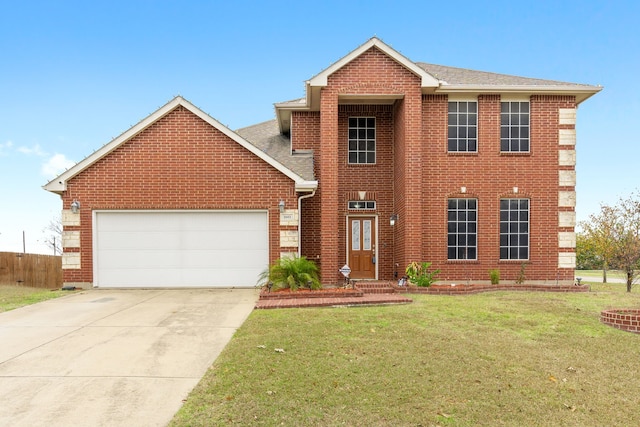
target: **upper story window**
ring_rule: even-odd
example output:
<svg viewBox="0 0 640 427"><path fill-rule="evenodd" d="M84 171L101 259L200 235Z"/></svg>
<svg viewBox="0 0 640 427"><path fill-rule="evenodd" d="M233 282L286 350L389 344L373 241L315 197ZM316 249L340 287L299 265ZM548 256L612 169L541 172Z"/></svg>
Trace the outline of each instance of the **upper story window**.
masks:
<svg viewBox="0 0 640 427"><path fill-rule="evenodd" d="M348 164L376 164L376 142L375 121L375 117L350 117L348 120L349 125L348 136Z"/></svg>
<svg viewBox="0 0 640 427"><path fill-rule="evenodd" d="M501 102L501 152L530 152L530 125L529 102Z"/></svg>
<svg viewBox="0 0 640 427"><path fill-rule="evenodd" d="M448 103L448 152L477 152L477 102L463 101L453 101Z"/></svg>
<svg viewBox="0 0 640 427"><path fill-rule="evenodd" d="M529 257L529 199L500 199L500 260L527 260Z"/></svg>
<svg viewBox="0 0 640 427"><path fill-rule="evenodd" d="M473 260L477 259L477 199L448 199L448 260Z"/></svg>

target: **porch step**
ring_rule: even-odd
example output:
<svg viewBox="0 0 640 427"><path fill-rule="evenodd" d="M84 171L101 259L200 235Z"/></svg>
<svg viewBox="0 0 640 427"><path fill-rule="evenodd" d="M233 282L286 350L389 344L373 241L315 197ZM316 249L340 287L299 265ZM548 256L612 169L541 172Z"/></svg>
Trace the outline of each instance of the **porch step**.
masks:
<svg viewBox="0 0 640 427"><path fill-rule="evenodd" d="M365 294L392 294L396 292L393 286L393 282L383 281L362 281L354 280L355 284L355 288L361 290Z"/></svg>

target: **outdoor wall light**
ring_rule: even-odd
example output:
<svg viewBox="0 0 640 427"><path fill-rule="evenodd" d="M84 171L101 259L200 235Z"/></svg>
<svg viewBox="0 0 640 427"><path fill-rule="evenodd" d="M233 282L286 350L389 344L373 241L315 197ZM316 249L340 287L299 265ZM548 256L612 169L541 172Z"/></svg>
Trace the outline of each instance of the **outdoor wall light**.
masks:
<svg viewBox="0 0 640 427"><path fill-rule="evenodd" d="M278 204L279 210L280 213L284 213L285 205L285 204L284 200L281 199Z"/></svg>
<svg viewBox="0 0 640 427"><path fill-rule="evenodd" d="M390 226L395 226L395 225L398 220L398 214L392 214L390 217Z"/></svg>
<svg viewBox="0 0 640 427"><path fill-rule="evenodd" d="M79 212L80 208L80 202L74 199L70 206L72 213L76 214Z"/></svg>

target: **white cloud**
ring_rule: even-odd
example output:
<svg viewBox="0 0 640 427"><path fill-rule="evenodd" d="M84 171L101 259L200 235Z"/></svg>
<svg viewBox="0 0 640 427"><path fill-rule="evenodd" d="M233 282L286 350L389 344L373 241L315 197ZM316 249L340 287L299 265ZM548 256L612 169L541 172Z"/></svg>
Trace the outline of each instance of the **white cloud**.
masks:
<svg viewBox="0 0 640 427"><path fill-rule="evenodd" d="M39 144L37 144L32 147L29 147L21 146L17 148L17 151L26 155L34 155L42 157L47 155L47 153L43 151Z"/></svg>
<svg viewBox="0 0 640 427"><path fill-rule="evenodd" d="M8 151L13 147L13 142L10 140L9 140L4 143L0 143L0 156L4 156L8 155Z"/></svg>
<svg viewBox="0 0 640 427"><path fill-rule="evenodd" d="M68 158L62 154L53 154L42 166L41 172L45 176L51 178L55 177L71 167L76 163Z"/></svg>

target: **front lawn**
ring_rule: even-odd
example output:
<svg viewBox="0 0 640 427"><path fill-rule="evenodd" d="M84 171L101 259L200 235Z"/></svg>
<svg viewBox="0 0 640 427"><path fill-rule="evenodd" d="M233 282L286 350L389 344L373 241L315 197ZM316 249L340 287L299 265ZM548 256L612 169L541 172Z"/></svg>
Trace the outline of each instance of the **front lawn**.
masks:
<svg viewBox="0 0 640 427"><path fill-rule="evenodd" d="M335 426L526 425L640 425L640 374L638 370L640 336L608 327L599 322L599 311L606 307L640 307L640 294L624 292L624 285L594 285L594 292L570 294L523 292L501 292L462 296L413 295L414 304L378 307L265 310L254 311L186 401L171 426L250 425Z"/></svg>
<svg viewBox="0 0 640 427"><path fill-rule="evenodd" d="M22 286L8 285L0 285L0 312L8 311L16 308L50 299L59 297L66 294L65 292L60 290L53 290L38 288L34 288Z"/></svg>

